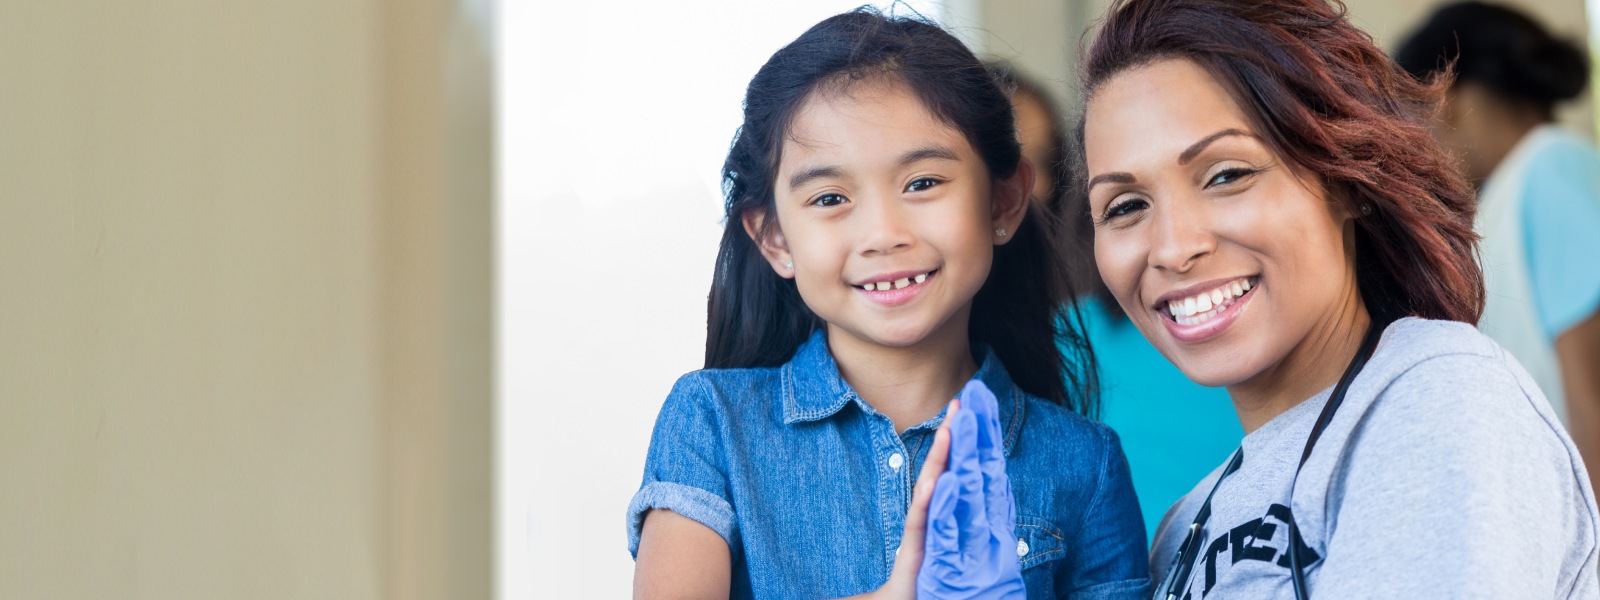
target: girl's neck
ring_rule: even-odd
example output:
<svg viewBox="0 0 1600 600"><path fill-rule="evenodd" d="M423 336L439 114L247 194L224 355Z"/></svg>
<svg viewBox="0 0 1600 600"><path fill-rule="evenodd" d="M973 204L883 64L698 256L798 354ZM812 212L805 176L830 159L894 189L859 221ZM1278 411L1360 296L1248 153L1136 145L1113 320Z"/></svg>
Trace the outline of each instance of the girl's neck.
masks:
<svg viewBox="0 0 1600 600"><path fill-rule="evenodd" d="M1239 384L1229 386L1228 390L1245 432L1250 433L1284 412L1335 384L1357 352L1369 327L1375 326L1364 304L1352 284L1348 297L1333 314L1319 324L1276 365Z"/></svg>
<svg viewBox="0 0 1600 600"><path fill-rule="evenodd" d="M972 355L965 319L951 319L962 323L947 325L916 344L908 347L888 347L863 340L830 324L827 328L829 346L841 374L865 403L892 420L897 433L937 416L976 373L978 367Z"/></svg>

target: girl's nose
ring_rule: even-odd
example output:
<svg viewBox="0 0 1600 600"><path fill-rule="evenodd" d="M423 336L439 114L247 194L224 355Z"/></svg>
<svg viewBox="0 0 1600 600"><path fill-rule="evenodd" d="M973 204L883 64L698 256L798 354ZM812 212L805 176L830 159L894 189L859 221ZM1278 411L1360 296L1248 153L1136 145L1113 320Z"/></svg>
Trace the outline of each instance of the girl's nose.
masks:
<svg viewBox="0 0 1600 600"><path fill-rule="evenodd" d="M1166 202L1155 203L1152 227L1147 229L1151 238L1150 242L1149 265L1154 268L1179 273L1185 273L1192 269L1201 258L1216 250L1216 238L1211 229L1209 216L1201 205L1202 200L1193 198L1173 198Z"/></svg>
<svg viewBox="0 0 1600 600"><path fill-rule="evenodd" d="M858 223L860 234L859 247L863 255L887 254L896 252L912 246L915 238L909 223L910 215L896 195L868 199L858 213L862 217Z"/></svg>

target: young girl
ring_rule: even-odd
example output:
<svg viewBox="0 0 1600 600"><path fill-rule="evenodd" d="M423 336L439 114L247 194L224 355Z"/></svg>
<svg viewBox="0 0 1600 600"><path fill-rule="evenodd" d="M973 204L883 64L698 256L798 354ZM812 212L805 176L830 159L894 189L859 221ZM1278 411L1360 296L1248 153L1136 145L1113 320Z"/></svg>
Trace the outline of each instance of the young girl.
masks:
<svg viewBox="0 0 1600 600"><path fill-rule="evenodd" d="M825 598L872 592L889 581L907 522L915 474L927 458L946 403L971 380L984 383L997 399L998 430L1015 503L1015 550L1028 597L1139 597L1148 589L1144 531L1122 452L1113 433L1079 415L1093 405L1086 371L1067 371L1055 338L1056 307L1066 296L1050 223L1028 213L1033 168L1020 158L1010 103L987 69L957 40L931 23L858 11L827 19L775 54L754 77L745 96L745 117L724 168L727 222L710 297L706 368L680 378L659 414L641 485L628 510L629 548L636 555L635 595L684 597Z"/></svg>

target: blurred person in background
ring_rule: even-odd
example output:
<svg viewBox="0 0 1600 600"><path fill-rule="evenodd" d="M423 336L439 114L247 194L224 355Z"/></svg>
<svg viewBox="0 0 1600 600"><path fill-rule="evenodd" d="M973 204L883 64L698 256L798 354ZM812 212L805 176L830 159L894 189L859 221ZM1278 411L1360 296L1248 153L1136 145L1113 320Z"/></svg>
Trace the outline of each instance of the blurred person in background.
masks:
<svg viewBox="0 0 1600 600"><path fill-rule="evenodd" d="M1070 186L1071 171L1065 163L1065 129L1055 102L1042 86L1010 64L991 62L1003 88L1014 89L1011 98L1023 153L1035 166L1034 203L1054 217L1065 220L1062 227L1070 249L1065 256L1074 290L1081 294L1067 318L1079 318L1099 363L1102 398L1101 419L1121 437L1148 535L1153 535L1165 511L1236 449L1244 433L1224 388L1198 386L1163 357L1127 319L1099 276L1093 254L1092 224L1082 186Z"/></svg>
<svg viewBox="0 0 1600 600"><path fill-rule="evenodd" d="M1479 327L1511 352L1530 371L1567 426L1595 478L1600 460L1600 270L1593 262L1600 254L1600 156L1589 142L1554 125L1555 104L1577 97L1588 81L1588 64L1580 47L1554 37L1531 18L1510 8L1477 2L1465 2L1442 7L1398 47L1396 61L1419 78L1454 77L1433 131L1440 143L1457 156L1465 176L1479 188L1479 207L1475 228L1482 237L1482 256L1488 299Z"/></svg>

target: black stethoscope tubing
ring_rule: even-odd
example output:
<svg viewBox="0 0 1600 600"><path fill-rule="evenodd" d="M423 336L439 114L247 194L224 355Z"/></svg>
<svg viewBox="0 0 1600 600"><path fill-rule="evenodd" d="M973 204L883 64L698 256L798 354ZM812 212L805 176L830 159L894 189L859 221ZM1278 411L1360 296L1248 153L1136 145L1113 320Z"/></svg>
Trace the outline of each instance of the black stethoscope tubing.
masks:
<svg viewBox="0 0 1600 600"><path fill-rule="evenodd" d="M1211 501L1222 481L1242 466L1242 447L1235 453L1208 494L1177 553L1162 586L1152 598L1161 599L1161 589L1166 589L1166 600L1176 600L1178 592L1173 586L1180 584L1187 588L1198 554L1200 535L1211 513ZM1375 322L1370 325L1359 349L1344 372L1319 416L1306 442L1290 487L1291 500L1300 470L1309 458L1316 442L1328 425L1334 413L1342 403L1351 384L1370 358L1385 328ZM1288 522L1288 551L1292 579L1296 600L1308 600L1309 594L1304 578L1304 567L1300 549L1303 545L1291 507Z"/></svg>

